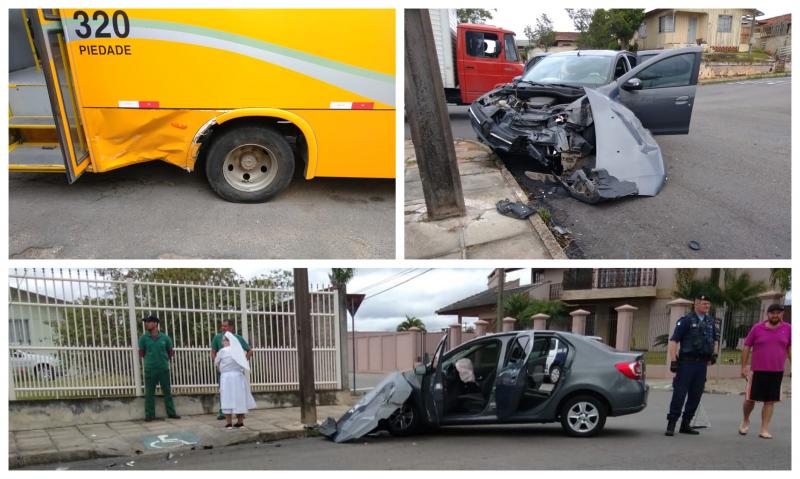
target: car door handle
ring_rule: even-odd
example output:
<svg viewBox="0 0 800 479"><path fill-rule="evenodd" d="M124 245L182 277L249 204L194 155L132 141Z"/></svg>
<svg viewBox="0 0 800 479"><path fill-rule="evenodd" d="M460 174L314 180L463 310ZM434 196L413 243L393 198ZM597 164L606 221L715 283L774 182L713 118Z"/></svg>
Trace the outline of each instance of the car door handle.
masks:
<svg viewBox="0 0 800 479"><path fill-rule="evenodd" d="M688 103L689 99L689 96L680 96L675 98L675 104L677 105L684 104Z"/></svg>
<svg viewBox="0 0 800 479"><path fill-rule="evenodd" d="M465 69L471 70L475 70L477 68L473 66L465 66Z"/></svg>
<svg viewBox="0 0 800 479"><path fill-rule="evenodd" d="M511 72L515 71L514 70L513 68L504 68L504 71Z"/></svg>

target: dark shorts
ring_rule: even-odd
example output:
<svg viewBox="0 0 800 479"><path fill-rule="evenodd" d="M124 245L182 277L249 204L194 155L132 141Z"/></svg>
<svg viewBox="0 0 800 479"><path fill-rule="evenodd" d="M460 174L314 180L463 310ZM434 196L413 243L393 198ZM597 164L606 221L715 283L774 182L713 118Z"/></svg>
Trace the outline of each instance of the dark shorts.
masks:
<svg viewBox="0 0 800 479"><path fill-rule="evenodd" d="M774 372L768 371L753 371L748 381L746 392L746 399L751 401L766 402L776 402L781 401L781 386L783 375L783 371Z"/></svg>

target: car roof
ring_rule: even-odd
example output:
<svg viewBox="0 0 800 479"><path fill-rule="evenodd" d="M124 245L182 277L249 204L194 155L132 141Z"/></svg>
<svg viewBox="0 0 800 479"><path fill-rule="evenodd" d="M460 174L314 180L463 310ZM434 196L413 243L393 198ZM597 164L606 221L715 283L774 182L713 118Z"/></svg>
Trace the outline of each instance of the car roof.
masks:
<svg viewBox="0 0 800 479"><path fill-rule="evenodd" d="M561 52L553 53L549 56L607 56L611 57L621 53L632 54L628 51L606 50L572 50L570 51L565 51Z"/></svg>

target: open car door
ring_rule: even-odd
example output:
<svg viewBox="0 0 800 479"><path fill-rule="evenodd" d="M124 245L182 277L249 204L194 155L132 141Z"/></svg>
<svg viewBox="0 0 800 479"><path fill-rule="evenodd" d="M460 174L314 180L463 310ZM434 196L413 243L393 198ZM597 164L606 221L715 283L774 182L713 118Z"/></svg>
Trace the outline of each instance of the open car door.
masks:
<svg viewBox="0 0 800 479"><path fill-rule="evenodd" d="M526 366L534 341L534 331L526 331L518 334L512 342L505 358L501 358L504 362L497 374L495 389L496 410L498 419L502 420L511 416L517 411L520 400L527 386L527 375Z"/></svg>
<svg viewBox="0 0 800 479"><path fill-rule="evenodd" d="M423 393L425 410L428 417L428 422L434 426L439 424L443 414L444 402L444 390L442 364L442 357L444 353L448 338L448 333L445 333L438 344L428 368L428 372L423 379L422 389Z"/></svg>
<svg viewBox="0 0 800 479"><path fill-rule="evenodd" d="M619 78L616 83L617 99L635 114L645 128L653 134L688 134L696 91L702 47L691 47L666 51L649 59Z"/></svg>
<svg viewBox="0 0 800 479"><path fill-rule="evenodd" d="M80 118L74 83L70 70L66 41L61 20L57 9L30 9L25 12L30 20L34 43L41 61L58 139L61 149L69 183L73 183L86 169L90 163L88 150Z"/></svg>

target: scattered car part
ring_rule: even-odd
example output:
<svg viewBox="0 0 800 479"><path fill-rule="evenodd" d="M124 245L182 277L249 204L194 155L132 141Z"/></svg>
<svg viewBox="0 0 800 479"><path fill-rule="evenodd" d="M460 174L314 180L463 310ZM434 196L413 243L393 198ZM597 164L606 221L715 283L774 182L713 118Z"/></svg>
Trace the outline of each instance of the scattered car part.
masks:
<svg viewBox="0 0 800 479"><path fill-rule="evenodd" d="M695 251L697 251L701 249L700 243L694 240L690 240L688 244L689 248Z"/></svg>
<svg viewBox="0 0 800 479"><path fill-rule="evenodd" d="M536 213L536 210L525 204L518 202L512 202L507 199L496 202L496 209L500 214L517 219L525 219Z"/></svg>

